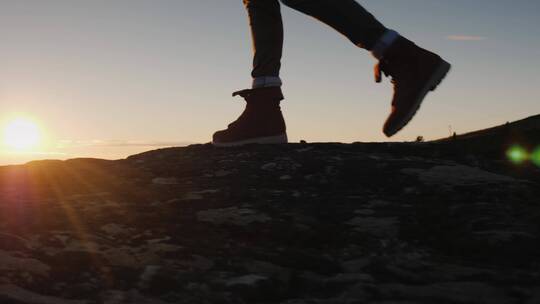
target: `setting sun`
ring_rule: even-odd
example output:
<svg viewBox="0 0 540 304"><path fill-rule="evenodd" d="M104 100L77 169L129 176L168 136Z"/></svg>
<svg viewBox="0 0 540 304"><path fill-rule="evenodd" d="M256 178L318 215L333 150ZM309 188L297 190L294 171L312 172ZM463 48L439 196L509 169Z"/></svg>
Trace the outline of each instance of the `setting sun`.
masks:
<svg viewBox="0 0 540 304"><path fill-rule="evenodd" d="M38 125L30 120L22 118L19 118L8 122L4 129L4 135L3 140L5 145L10 148L18 150L27 150L35 147L39 145L41 138L40 131Z"/></svg>

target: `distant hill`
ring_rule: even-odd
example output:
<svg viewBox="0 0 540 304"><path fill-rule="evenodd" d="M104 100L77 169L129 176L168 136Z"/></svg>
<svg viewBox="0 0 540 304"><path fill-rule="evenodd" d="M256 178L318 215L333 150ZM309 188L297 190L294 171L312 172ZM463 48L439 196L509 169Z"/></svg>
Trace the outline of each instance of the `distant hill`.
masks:
<svg viewBox="0 0 540 304"><path fill-rule="evenodd" d="M476 131L471 132L456 136L459 139L477 139L481 137L492 136L506 136L509 132L521 132L519 133L527 132L531 132L531 135L536 135L536 138L540 138L540 114L513 122L509 122L505 124L498 126ZM447 139L441 139L444 140L449 140Z"/></svg>
<svg viewBox="0 0 540 304"><path fill-rule="evenodd" d="M540 115L536 115L517 121L508 123L498 126L476 131L458 135L451 137L433 141L434 143L455 144L463 151L480 153L484 154L488 154L493 157L504 157L505 150L512 145L518 144L528 149L532 149L540 145Z"/></svg>

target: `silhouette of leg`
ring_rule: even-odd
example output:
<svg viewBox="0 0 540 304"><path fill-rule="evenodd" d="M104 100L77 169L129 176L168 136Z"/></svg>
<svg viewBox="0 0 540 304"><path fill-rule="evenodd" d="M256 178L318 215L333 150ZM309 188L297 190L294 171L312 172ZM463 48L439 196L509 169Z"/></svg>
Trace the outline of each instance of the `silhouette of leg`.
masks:
<svg viewBox="0 0 540 304"><path fill-rule="evenodd" d="M292 8L315 18L330 26L345 36L356 45L365 49L371 51L388 30L370 13L354 0L281 0L282 3Z"/></svg>
<svg viewBox="0 0 540 304"><path fill-rule="evenodd" d="M279 75L280 70L283 44L283 26L280 8L280 4L278 0L243 0L248 13L253 42L254 55L252 76L254 80L253 87L259 87L280 86L281 82Z"/></svg>
<svg viewBox="0 0 540 304"><path fill-rule="evenodd" d="M354 0L281 0L285 5L316 18L332 27L344 35L356 45L370 51L379 61L376 70L376 81L380 83L383 74L392 77L394 88L391 112L384 125L383 132L388 136L392 136L401 130L413 118L427 94L439 85L450 69L451 65L439 56L422 48L391 30L387 29L368 12Z"/></svg>
<svg viewBox="0 0 540 304"><path fill-rule="evenodd" d="M228 125L227 129L214 132L212 143L216 146L236 146L253 143L266 144L272 144L287 143L286 125L281 111L280 104L284 97L281 91L281 81L279 77L283 43L283 27L279 0L243 0L248 13L252 35L254 51L253 68L252 74L253 80L252 88L233 93L233 96L242 96L246 101L246 107L243 113L233 122Z"/></svg>

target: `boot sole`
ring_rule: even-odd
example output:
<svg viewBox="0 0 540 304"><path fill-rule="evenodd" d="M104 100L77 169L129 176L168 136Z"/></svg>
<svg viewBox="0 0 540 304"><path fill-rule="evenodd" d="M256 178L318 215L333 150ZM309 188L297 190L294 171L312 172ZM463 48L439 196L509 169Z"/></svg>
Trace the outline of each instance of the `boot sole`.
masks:
<svg viewBox="0 0 540 304"><path fill-rule="evenodd" d="M415 115L419 109L423 101L427 94L431 91L435 91L438 86L444 79L450 70L451 68L451 64L441 59L442 61L439 66L426 83L426 84L419 94L417 99L411 109L403 119L398 123L394 129L388 130L384 132L387 137L391 137L400 131L404 127L408 124Z"/></svg>
<svg viewBox="0 0 540 304"><path fill-rule="evenodd" d="M284 144L288 143L288 138L286 133L283 134L275 136L263 137L253 138L245 140L232 142L212 142L213 146L218 147L232 147L245 145L250 144Z"/></svg>

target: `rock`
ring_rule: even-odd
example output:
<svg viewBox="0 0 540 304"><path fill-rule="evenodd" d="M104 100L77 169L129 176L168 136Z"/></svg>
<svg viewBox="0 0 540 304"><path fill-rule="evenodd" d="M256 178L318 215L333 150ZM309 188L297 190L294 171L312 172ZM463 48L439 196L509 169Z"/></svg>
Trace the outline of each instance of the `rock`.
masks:
<svg viewBox="0 0 540 304"><path fill-rule="evenodd" d="M268 262L263 261L259 261L253 260L255 261L248 261L243 264L243 266L248 272L265 276L270 278L275 279L284 284L288 284L290 282L291 278L292 271L290 269L273 264Z"/></svg>
<svg viewBox="0 0 540 304"><path fill-rule="evenodd" d="M192 255L192 259L188 260L178 261L177 263L183 266L192 271L208 271L213 268L215 264L212 260L202 256L196 255Z"/></svg>
<svg viewBox="0 0 540 304"><path fill-rule="evenodd" d="M182 199L182 200L187 201L198 200L202 200L204 198L201 194L197 193L187 193Z"/></svg>
<svg viewBox="0 0 540 304"><path fill-rule="evenodd" d="M350 260L342 263L342 267L345 272L350 273L356 273L360 272L365 268L370 265L372 261L371 260L370 258L362 258L360 259Z"/></svg>
<svg viewBox="0 0 540 304"><path fill-rule="evenodd" d="M240 276L227 279L224 283L227 290L233 294L233 298L238 300L241 299L249 303L265 301L271 301L277 297L279 297L280 289L271 279L261 275L250 274Z"/></svg>
<svg viewBox="0 0 540 304"><path fill-rule="evenodd" d="M367 203L365 207L369 209L382 208L387 206L392 205L392 203L384 200L376 199L375 200L371 200Z"/></svg>
<svg viewBox="0 0 540 304"><path fill-rule="evenodd" d="M448 280L467 280L473 277L490 277L494 275L494 272L488 269L469 267L457 265L447 264L440 264L432 266L432 270L434 271L434 276Z"/></svg>
<svg viewBox="0 0 540 304"><path fill-rule="evenodd" d="M304 148L298 149L296 150L298 153L302 153L310 151L314 149L313 147L308 147ZM305 140L303 143L306 144Z"/></svg>
<svg viewBox="0 0 540 304"><path fill-rule="evenodd" d="M146 249L153 254L173 253L182 250L184 247L176 245L171 244L159 243L154 243ZM142 251L141 248L138 248L139 251Z"/></svg>
<svg viewBox="0 0 540 304"><path fill-rule="evenodd" d="M340 295L338 299L344 303L349 303L346 301L350 301L350 303L359 303L388 304L405 304L410 302L404 302L396 300L397 301L380 301L372 302L371 300L374 298L373 293L374 286L372 284L368 284L361 282L363 283L358 283L353 285L348 288ZM338 300L334 303L340 303ZM418 304L415 301L414 304Z"/></svg>
<svg viewBox="0 0 540 304"><path fill-rule="evenodd" d="M526 304L536 304L540 303L540 288L538 287L533 291L532 291L530 296L528 298Z"/></svg>
<svg viewBox="0 0 540 304"><path fill-rule="evenodd" d="M51 269L51 267L38 260L30 258L26 258L14 256L15 254L0 250L0 271L4 273L10 271L17 272L15 273L25 272L44 277L48 276Z"/></svg>
<svg viewBox="0 0 540 304"><path fill-rule="evenodd" d="M498 288L479 282L447 282L428 285L412 285L390 284L384 284L377 287L382 297L386 299L400 299L415 300L437 302L460 303L499 304L517 303L516 299L511 298Z"/></svg>
<svg viewBox="0 0 540 304"><path fill-rule="evenodd" d="M149 239L145 241L149 244L156 244L164 242L171 240L171 237L169 236L163 236L165 237L154 239ZM153 235L148 231L146 232L149 233L145 235L150 236Z"/></svg>
<svg viewBox="0 0 540 304"><path fill-rule="evenodd" d="M251 209L234 207L218 209L213 209L197 212L197 220L204 222L209 222L218 225L227 224L231 225L244 226L255 223L264 223L268 222L272 219L264 214L259 213Z"/></svg>
<svg viewBox="0 0 540 304"><path fill-rule="evenodd" d="M233 173L232 172L224 170L219 170L214 173L214 176L219 177L224 177L229 175Z"/></svg>
<svg viewBox="0 0 540 304"><path fill-rule="evenodd" d="M193 192L190 193L203 195L206 194L215 194L220 192L220 190L218 189L206 189L204 190Z"/></svg>
<svg viewBox="0 0 540 304"><path fill-rule="evenodd" d="M400 280L400 281L410 283L426 283L427 280L423 280L426 276L420 272L407 269L393 265L390 264L385 266L385 270L392 275Z"/></svg>
<svg viewBox="0 0 540 304"><path fill-rule="evenodd" d="M376 218L378 217L355 217L347 222L346 224L353 227L355 231L373 234L373 235L378 236L393 236L397 234L398 230L398 219L394 217Z"/></svg>
<svg viewBox="0 0 540 304"><path fill-rule="evenodd" d="M251 286L252 287L256 285L262 281L264 281L268 280L268 278L264 276L252 274L248 275L246 275L229 279L226 283L226 286L231 287L247 287Z"/></svg>
<svg viewBox="0 0 540 304"><path fill-rule="evenodd" d="M488 230L490 231L483 231L475 232L475 234L479 239L488 240L488 242L492 244L496 244L504 242L509 242L516 239L528 239L532 241L537 237L529 233L518 231Z"/></svg>
<svg viewBox="0 0 540 304"><path fill-rule="evenodd" d="M132 248L128 247L120 247L118 248L110 248L103 251L103 255L107 261L109 265L117 267L121 267L130 268L136 269L140 267L140 262L137 257L135 252L133 252Z"/></svg>
<svg viewBox="0 0 540 304"><path fill-rule="evenodd" d="M354 213L362 216L367 216L374 215L375 213L375 211L371 209L358 209L360 210L355 210Z"/></svg>
<svg viewBox="0 0 540 304"><path fill-rule="evenodd" d="M277 167L277 163L273 162L269 163L267 163L262 166L261 167L262 170L270 171L276 169Z"/></svg>
<svg viewBox="0 0 540 304"><path fill-rule="evenodd" d="M169 302L162 301L158 299L146 297L144 296L136 290L123 291L121 290L110 290L102 293L101 295L101 299L100 303L107 304L127 304L131 303L144 304L166 304Z"/></svg>
<svg viewBox="0 0 540 304"><path fill-rule="evenodd" d="M106 225L105 225L100 228L103 232L107 233L108 235L116 237L117 236L128 235L133 231L122 226L117 224L111 223ZM66 241L63 242L66 243Z"/></svg>
<svg viewBox="0 0 540 304"><path fill-rule="evenodd" d="M152 180L152 183L158 185L176 185L179 183L177 179L175 178L169 178L157 177Z"/></svg>
<svg viewBox="0 0 540 304"><path fill-rule="evenodd" d="M325 280L325 283L329 285L335 285L340 286L361 282L366 282L370 283L375 281L373 277L369 274L363 273L342 273L334 276Z"/></svg>
<svg viewBox="0 0 540 304"><path fill-rule="evenodd" d="M504 183L518 183L522 181L510 177L492 173L477 168L461 165L455 165L453 166L435 166L427 170L410 168L402 169L401 172L405 174L417 176L420 181L426 184L439 184L456 186L461 185L497 184Z"/></svg>
<svg viewBox="0 0 540 304"><path fill-rule="evenodd" d="M77 300L71 300L63 299L58 297L46 296L24 289L14 285L0 285L0 301L3 302L14 303L37 304L83 304L88 303L87 301Z"/></svg>
<svg viewBox="0 0 540 304"><path fill-rule="evenodd" d="M143 272L140 276L138 284L138 287L143 289L148 288L148 287L153 279L159 272L161 270L161 266L157 265L149 265L145 267Z"/></svg>
<svg viewBox="0 0 540 304"><path fill-rule="evenodd" d="M329 277L310 271L304 271L296 276L295 279L300 288L308 291L312 292L316 290L320 290L325 288L326 281L330 278Z"/></svg>

